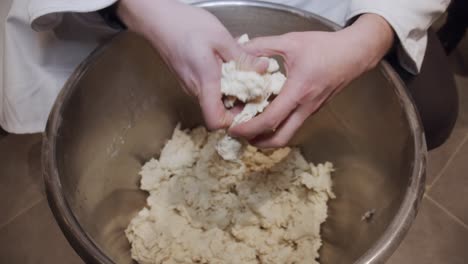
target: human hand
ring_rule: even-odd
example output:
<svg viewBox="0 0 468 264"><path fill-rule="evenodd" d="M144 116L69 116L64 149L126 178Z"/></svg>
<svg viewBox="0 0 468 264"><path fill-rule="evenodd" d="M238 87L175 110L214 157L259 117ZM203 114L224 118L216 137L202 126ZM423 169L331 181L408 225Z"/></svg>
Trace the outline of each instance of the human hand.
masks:
<svg viewBox="0 0 468 264"><path fill-rule="evenodd" d="M242 69L258 71L260 73L266 71L269 62L249 55L245 52L216 17L203 9L187 5L175 0L121 0L117 12L129 29L142 35L149 40L159 52L166 63L179 77L186 92L197 97L201 106L207 127L212 130L229 127L233 119L233 113L226 110L221 100L220 82L221 78L221 66L223 62L235 60Z"/></svg>
<svg viewBox="0 0 468 264"><path fill-rule="evenodd" d="M318 110L328 98L337 93L353 80L365 72L375 67L392 45L393 41L393 31L384 19L377 15L364 14L353 25L338 32L296 32L278 36L256 38L247 43L244 48L250 53L257 56L268 56L279 55L283 57L288 78L281 92L261 114L249 121L232 127L229 132L233 137L245 137L258 147L281 147L287 144L297 130L310 115Z"/></svg>

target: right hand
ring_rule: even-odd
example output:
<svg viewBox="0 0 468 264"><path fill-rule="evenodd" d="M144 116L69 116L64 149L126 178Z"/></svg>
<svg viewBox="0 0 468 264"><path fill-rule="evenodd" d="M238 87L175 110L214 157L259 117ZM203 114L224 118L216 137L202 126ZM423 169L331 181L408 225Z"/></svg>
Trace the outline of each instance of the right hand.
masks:
<svg viewBox="0 0 468 264"><path fill-rule="evenodd" d="M274 148L286 146L290 140L308 117L319 109L326 101L345 87L352 81L364 73L375 67L392 46L394 39L394 33L389 23L383 18L375 14L363 14L352 25L337 32L324 32L316 31L294 32L278 36L261 37L252 40L244 46L245 50L257 56L268 56L279 55L283 57L288 78L281 92L263 112L249 121L232 127L229 131L232 136L245 138L250 140L251 144L263 148Z"/></svg>
<svg viewBox="0 0 468 264"><path fill-rule="evenodd" d="M220 88L221 72L221 66L223 62L234 60L245 70L254 70L258 72L265 72L268 66L267 61L251 56L244 52L240 46L215 16L202 9L181 3L176 0L121 0L117 12L129 29L142 35L149 40L172 70L179 76L186 92L198 98L208 129L212 130L229 127L233 119L233 114L226 110L222 102L222 97Z"/></svg>

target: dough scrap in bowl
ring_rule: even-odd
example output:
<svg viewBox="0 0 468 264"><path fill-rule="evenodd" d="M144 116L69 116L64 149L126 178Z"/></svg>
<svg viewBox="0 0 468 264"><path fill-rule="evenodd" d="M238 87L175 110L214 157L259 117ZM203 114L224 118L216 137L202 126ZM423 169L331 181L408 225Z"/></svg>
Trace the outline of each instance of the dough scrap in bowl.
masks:
<svg viewBox="0 0 468 264"><path fill-rule="evenodd" d="M141 263L282 263L316 263L319 256L318 251L321 246L320 225L327 219L327 201L333 197L331 176L334 166L329 162L315 165L306 161L297 148L285 148L263 151L251 146L246 146L241 158L236 161L226 161L217 154L215 147L218 141L224 136L224 131L208 132L202 127L191 130L182 130L177 126L172 137L165 145L159 158L148 161L141 169L141 189L148 192L147 205L131 221L125 232L131 246L132 258Z"/></svg>

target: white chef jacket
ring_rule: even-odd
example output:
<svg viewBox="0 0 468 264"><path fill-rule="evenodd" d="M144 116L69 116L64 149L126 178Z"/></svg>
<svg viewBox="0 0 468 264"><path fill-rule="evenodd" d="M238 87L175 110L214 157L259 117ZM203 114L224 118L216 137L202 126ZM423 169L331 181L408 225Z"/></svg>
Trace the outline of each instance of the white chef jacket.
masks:
<svg viewBox="0 0 468 264"><path fill-rule="evenodd" d="M108 27L95 11L99 10L116 2L116 0L2 0L0 15L5 22L0 32L3 36L3 42L0 46L3 50L3 79L0 73L0 125L6 130L13 133L32 133L44 131L48 116L56 97L66 80L75 68L100 42L117 32ZM386 19L393 28L399 40L399 56L401 64L410 72L417 73L421 66L427 43L427 29L432 23L448 6L450 0L270 0L269 2L279 3L303 9L323 16L343 26L359 14L368 13L375 13ZM4 10L11 2L11 7L8 14ZM197 2L193 0L181 0L188 3Z"/></svg>

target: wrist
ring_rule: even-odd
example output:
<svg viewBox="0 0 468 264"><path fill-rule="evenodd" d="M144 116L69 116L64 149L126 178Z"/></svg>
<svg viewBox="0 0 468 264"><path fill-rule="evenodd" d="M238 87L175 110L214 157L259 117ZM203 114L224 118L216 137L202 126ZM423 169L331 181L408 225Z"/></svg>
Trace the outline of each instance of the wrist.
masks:
<svg viewBox="0 0 468 264"><path fill-rule="evenodd" d="M349 39L354 40L350 43L355 49L357 55L360 56L365 63L365 71L375 67L392 47L394 41L395 35L393 30L389 23L382 17L375 14L363 14L350 26L342 31L343 33L348 35Z"/></svg>
<svg viewBox="0 0 468 264"><path fill-rule="evenodd" d="M116 7L116 13L122 22L126 25L128 29L134 31L136 24L134 13L132 11L131 1L123 0L119 0Z"/></svg>
<svg viewBox="0 0 468 264"><path fill-rule="evenodd" d="M117 7L119 2L118 1L113 4L107 7L97 11L99 14L109 27L110 27L117 30L122 30L126 29L126 26L122 21L117 14Z"/></svg>

